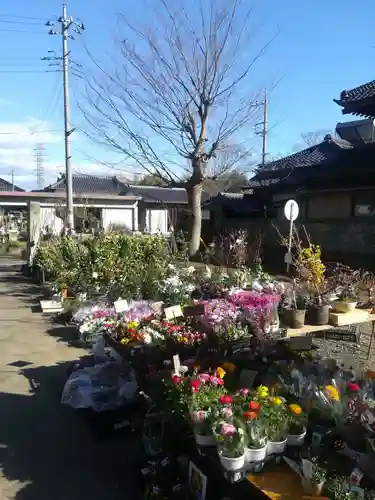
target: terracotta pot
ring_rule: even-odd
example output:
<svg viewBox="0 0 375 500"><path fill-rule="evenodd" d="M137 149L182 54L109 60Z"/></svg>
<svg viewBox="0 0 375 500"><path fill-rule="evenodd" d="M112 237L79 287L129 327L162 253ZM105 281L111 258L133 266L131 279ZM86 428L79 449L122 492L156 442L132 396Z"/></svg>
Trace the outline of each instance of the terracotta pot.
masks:
<svg viewBox="0 0 375 500"><path fill-rule="evenodd" d="M325 325L329 323L329 319L330 307L331 306L327 305L318 306L313 305L308 307L307 316L309 324L314 325Z"/></svg>
<svg viewBox="0 0 375 500"><path fill-rule="evenodd" d="M292 311L292 328L298 329L303 327L305 323L306 310L298 310L298 309Z"/></svg>

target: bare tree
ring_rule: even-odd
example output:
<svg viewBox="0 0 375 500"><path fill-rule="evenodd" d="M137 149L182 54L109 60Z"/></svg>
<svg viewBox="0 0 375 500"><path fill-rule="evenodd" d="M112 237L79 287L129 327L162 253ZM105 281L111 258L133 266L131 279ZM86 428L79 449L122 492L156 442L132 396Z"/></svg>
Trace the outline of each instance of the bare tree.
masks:
<svg viewBox="0 0 375 500"><path fill-rule="evenodd" d="M317 130L319 131L311 132L306 132L301 134L301 137L305 144L309 147L315 146L316 145L324 141L325 136L330 133L330 131L324 130Z"/></svg>
<svg viewBox="0 0 375 500"><path fill-rule="evenodd" d="M150 174L155 174L168 185L185 187L188 195L189 210L192 217L190 236L190 255L196 254L200 245L201 223L201 196L203 183L208 175L208 165L229 143L236 144L253 135L253 125L258 120L262 88L249 88L250 73L254 65L272 41L255 48L250 23L252 11L248 0L157 0L153 13L148 5L148 17L153 19L152 27L143 28L129 22L128 16L120 15L120 24L125 30L126 38L117 44L119 61L112 60L110 71L92 57L97 69L96 76L86 83L85 104L81 109L88 123L88 134L98 142L112 146ZM255 49L250 56L251 45Z"/></svg>

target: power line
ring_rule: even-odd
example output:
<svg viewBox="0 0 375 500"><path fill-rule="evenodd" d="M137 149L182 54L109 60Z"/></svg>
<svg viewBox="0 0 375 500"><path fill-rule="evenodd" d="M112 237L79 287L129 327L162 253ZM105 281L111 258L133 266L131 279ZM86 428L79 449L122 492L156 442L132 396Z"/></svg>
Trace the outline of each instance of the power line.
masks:
<svg viewBox="0 0 375 500"><path fill-rule="evenodd" d="M6 135L6 136L10 135L14 135L22 137L29 137L35 135L35 134L53 132L61 132L62 129L43 129L45 130L40 130L27 133L23 134L18 132L0 132L0 135Z"/></svg>
<svg viewBox="0 0 375 500"><path fill-rule="evenodd" d="M6 14L0 13L0 17L22 19L35 20L40 21L44 21L45 23L46 19L45 18L41 18L35 17L18 15Z"/></svg>
<svg viewBox="0 0 375 500"><path fill-rule="evenodd" d="M0 23L10 24L14 24L29 25L40 26L40 23L38 22L20 21L4 20L0 19Z"/></svg>
<svg viewBox="0 0 375 500"><path fill-rule="evenodd" d="M62 71L60 70L21 70L23 69L17 70L18 69L12 70L6 70L0 69L0 73L59 73Z"/></svg>
<svg viewBox="0 0 375 500"><path fill-rule="evenodd" d="M35 31L25 30L1 28L0 31L1 32L8 32L23 33L41 35L45 35L45 33L41 31Z"/></svg>

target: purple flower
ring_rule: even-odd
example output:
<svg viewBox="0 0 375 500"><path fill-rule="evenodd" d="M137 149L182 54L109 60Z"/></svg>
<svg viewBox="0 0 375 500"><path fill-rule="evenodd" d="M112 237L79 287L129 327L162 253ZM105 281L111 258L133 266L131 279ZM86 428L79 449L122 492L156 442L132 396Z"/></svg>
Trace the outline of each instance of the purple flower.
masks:
<svg viewBox="0 0 375 500"><path fill-rule="evenodd" d="M249 393L249 389L245 388L242 388L238 390L237 393L240 396L247 396Z"/></svg>

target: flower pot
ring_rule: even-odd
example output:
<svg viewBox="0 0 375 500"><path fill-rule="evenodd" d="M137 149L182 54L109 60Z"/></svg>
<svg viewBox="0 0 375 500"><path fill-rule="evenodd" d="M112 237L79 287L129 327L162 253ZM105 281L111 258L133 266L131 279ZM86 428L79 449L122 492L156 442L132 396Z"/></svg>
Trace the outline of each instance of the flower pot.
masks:
<svg viewBox="0 0 375 500"><path fill-rule="evenodd" d="M243 468L245 463L245 454L242 455L236 458L232 458L226 457L219 453L219 459L222 466L226 471L235 471L239 470Z"/></svg>
<svg viewBox="0 0 375 500"><path fill-rule="evenodd" d="M304 443L305 438L306 434L306 429L303 433L299 434L289 434L287 437L287 445L292 446L302 446Z"/></svg>
<svg viewBox="0 0 375 500"><path fill-rule="evenodd" d="M314 325L325 325L329 323L329 319L330 307L331 306L327 305L318 306L313 305L308 308L307 315L308 320L309 324Z"/></svg>
<svg viewBox="0 0 375 500"><path fill-rule="evenodd" d="M216 441L214 436L212 435L204 435L196 433L194 433L197 445L202 446L214 446L216 445Z"/></svg>
<svg viewBox="0 0 375 500"><path fill-rule="evenodd" d="M292 311L292 328L298 329L303 327L305 323L305 320L306 310L298 310L298 309Z"/></svg>
<svg viewBox="0 0 375 500"><path fill-rule="evenodd" d="M285 440L276 442L272 441L268 441L267 448L267 453L268 455L277 454L282 454L286 448L287 440L286 438Z"/></svg>
<svg viewBox="0 0 375 500"><path fill-rule="evenodd" d="M304 491L309 495L314 496L312 497L317 497L321 496L322 491L325 481L323 481L320 483L314 483L307 479L303 477L301 479L301 483Z"/></svg>
<svg viewBox="0 0 375 500"><path fill-rule="evenodd" d="M331 302L335 312L342 313L344 313L352 311L356 308L357 304L357 302L352 302L342 301L338 300L338 301Z"/></svg>
<svg viewBox="0 0 375 500"><path fill-rule="evenodd" d="M267 452L267 444L261 448L256 449L248 448L245 449L245 462L248 463L255 462L259 462L265 459Z"/></svg>

